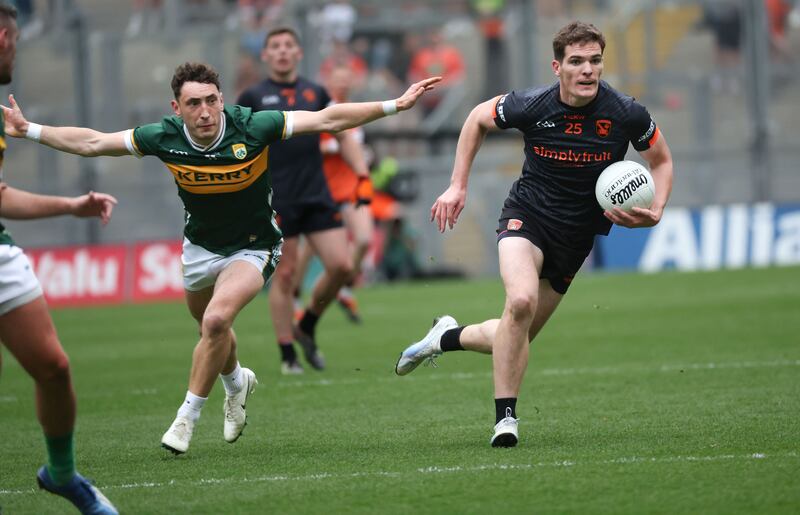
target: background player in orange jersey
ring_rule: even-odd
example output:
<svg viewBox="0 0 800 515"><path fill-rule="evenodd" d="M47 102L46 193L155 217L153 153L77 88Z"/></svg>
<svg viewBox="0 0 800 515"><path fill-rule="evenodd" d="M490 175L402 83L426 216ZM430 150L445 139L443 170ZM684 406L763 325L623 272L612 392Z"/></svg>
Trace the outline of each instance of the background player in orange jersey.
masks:
<svg viewBox="0 0 800 515"><path fill-rule="evenodd" d="M353 294L352 289L360 274L363 261L372 240L374 224L369 205L372 200L372 185L369 178L358 175L342 156L341 147L337 138L325 132L320 139L320 146L323 156L323 170L333 201L338 204L344 225L348 233L349 244L352 251L353 266L351 277L339 291L337 301L352 322L359 323L360 317L356 300ZM334 102L348 102L353 81L352 72L345 66L335 66L327 75L326 87ZM305 245L301 252L296 277L298 293L300 288L313 252L309 245ZM350 137L363 147L364 143L364 130L360 127L348 130ZM365 148L364 155L368 156Z"/></svg>
<svg viewBox="0 0 800 515"><path fill-rule="evenodd" d="M316 334L317 322L352 274L352 262L348 251L347 238L338 207L332 200L322 170L322 159L318 134L309 134L292 140L273 143L270 147L270 167L272 174L273 202L284 239L281 259L269 292L271 313L276 338L280 349L283 373L303 373L293 346L295 339L299 343L308 362L314 369L323 370L326 362L317 347ZM268 67L268 78L241 93L237 103L256 111L279 109L288 112L299 110L320 111L333 102L325 88L299 75L299 64L304 56L298 33L290 27L276 27L267 34L262 51L262 60ZM319 257L325 270L316 284L307 308L297 324L293 324L293 304L300 235L304 236ZM369 175L360 149L346 133L340 133L342 152L361 176Z"/></svg>

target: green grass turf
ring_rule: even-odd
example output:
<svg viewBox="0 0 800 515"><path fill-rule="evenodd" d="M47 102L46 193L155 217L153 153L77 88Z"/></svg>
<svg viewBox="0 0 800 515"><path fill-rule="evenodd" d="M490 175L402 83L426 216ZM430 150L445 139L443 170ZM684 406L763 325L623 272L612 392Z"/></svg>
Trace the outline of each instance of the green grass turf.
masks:
<svg viewBox="0 0 800 515"><path fill-rule="evenodd" d="M196 329L182 303L56 311L53 316L72 363L79 404L76 446L80 470L93 479L124 513L721 513L798 513L800 509L800 268L784 268L691 274L627 275L582 275L535 343L519 403L521 442L516 449L491 449L488 442L494 420L490 357L468 353L450 353L439 359L440 368L423 367L403 378L393 376L394 359L405 346L425 333L433 315L448 312L464 323L498 315L503 302L500 281L425 283L370 288L359 292L365 324L352 327L336 308L320 322L319 339L330 369L294 377L281 377L264 295L256 299L237 320L241 363L256 370L261 384L248 404L249 426L233 446L222 441L222 385L215 386L187 455L175 458L159 448L159 440L183 398ZM4 514L65 513L66 502L35 489L34 472L44 459L43 441L34 414L31 382L6 351L0 387L0 503Z"/></svg>

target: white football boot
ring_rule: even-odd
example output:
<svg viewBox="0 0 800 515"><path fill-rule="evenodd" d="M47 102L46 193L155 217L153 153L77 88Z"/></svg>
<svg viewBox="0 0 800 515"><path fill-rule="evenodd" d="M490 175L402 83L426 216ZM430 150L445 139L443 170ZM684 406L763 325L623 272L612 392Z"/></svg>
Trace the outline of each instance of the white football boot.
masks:
<svg viewBox="0 0 800 515"><path fill-rule="evenodd" d="M167 431L162 437L161 441L162 447L176 454L181 454L187 452L192 436L195 422L185 417L178 416Z"/></svg>
<svg viewBox="0 0 800 515"><path fill-rule="evenodd" d="M443 334L446 330L457 328L458 324L453 317L446 315L434 320L433 326L423 339L406 348L401 354L396 364L395 371L397 375L405 375L410 373L420 364L427 359L434 364L432 360L442 354L440 345L440 341Z"/></svg>
<svg viewBox="0 0 800 515"><path fill-rule="evenodd" d="M284 375L300 375L304 373L304 369L303 368L298 361L282 361L281 366L281 373Z"/></svg>
<svg viewBox="0 0 800 515"><path fill-rule="evenodd" d="M253 392L258 382L253 371L247 368L242 367L241 371L242 381L242 389L238 392L232 395L227 394L224 403L224 428L223 432L225 440L230 443L235 442L241 434L246 424L246 401Z"/></svg>
<svg viewBox="0 0 800 515"><path fill-rule="evenodd" d="M494 427L494 434L490 441L492 447L513 447L517 445L518 441L518 419L509 416L500 420Z"/></svg>

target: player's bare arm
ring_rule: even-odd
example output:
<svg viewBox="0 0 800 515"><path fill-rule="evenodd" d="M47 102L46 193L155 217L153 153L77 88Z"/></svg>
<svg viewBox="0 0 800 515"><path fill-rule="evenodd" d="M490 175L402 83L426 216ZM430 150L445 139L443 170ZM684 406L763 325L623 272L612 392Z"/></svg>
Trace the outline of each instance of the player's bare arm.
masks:
<svg viewBox="0 0 800 515"><path fill-rule="evenodd" d="M13 96L9 95L9 107L1 106L5 119L5 132L10 136L18 138L27 137L58 150L87 157L131 155L125 143L125 132L105 133L88 128L74 127L60 127L42 126L28 121ZM32 128L37 128L37 134L31 135Z"/></svg>
<svg viewBox="0 0 800 515"><path fill-rule="evenodd" d="M465 205L469 174L475 157L483 142L488 131L498 129L494 121L494 110L499 96L477 105L471 112L463 126L458 140L450 186L443 194L438 197L431 209L431 221L435 221L440 232L444 232L447 226L452 230L457 221L459 216Z"/></svg>
<svg viewBox="0 0 800 515"><path fill-rule="evenodd" d="M292 111L293 121L292 134L297 135L311 133L328 132L335 133L347 129L363 125L388 115L407 110L413 107L419 98L427 91L433 90L436 83L441 82L441 77L432 77L412 84L404 94L388 104L384 102L370 102L334 104L320 111Z"/></svg>
<svg viewBox="0 0 800 515"><path fill-rule="evenodd" d="M2 200L0 204L0 214L3 218L23 220L44 218L63 215L70 215L78 217L99 217L104 226L110 220L113 209L117 203L117 199L108 194L92 192L78 197L70 197L41 195L28 192L7 186L2 192Z"/></svg>
<svg viewBox="0 0 800 515"><path fill-rule="evenodd" d="M652 206L648 209L634 207L629 213L615 207L613 211L606 211L605 216L615 224L630 228L651 227L659 223L671 192L673 179L673 165L671 153L662 133L651 148L640 153L647 162L654 181L656 194Z"/></svg>
<svg viewBox="0 0 800 515"><path fill-rule="evenodd" d="M374 193L365 154L363 148L351 131L343 131L335 134L341 150L341 155L344 160L356 174L358 178L353 194L353 198L356 206L365 205L371 203Z"/></svg>
<svg viewBox="0 0 800 515"><path fill-rule="evenodd" d="M338 140L342 158L359 177L369 177L369 172L363 150L361 146L351 132L347 131L336 133L336 139Z"/></svg>

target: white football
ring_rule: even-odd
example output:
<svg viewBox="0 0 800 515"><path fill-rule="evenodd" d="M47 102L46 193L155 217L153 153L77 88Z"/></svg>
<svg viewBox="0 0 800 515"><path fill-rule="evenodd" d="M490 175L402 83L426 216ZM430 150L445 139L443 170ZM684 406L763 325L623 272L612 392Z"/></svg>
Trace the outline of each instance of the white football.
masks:
<svg viewBox="0 0 800 515"><path fill-rule="evenodd" d="M615 206L627 212L631 211L633 207L648 208L652 205L655 194L655 186L652 176L644 166L634 161L625 160L613 163L604 169L597 180L595 191L598 203L605 210L612 210Z"/></svg>

